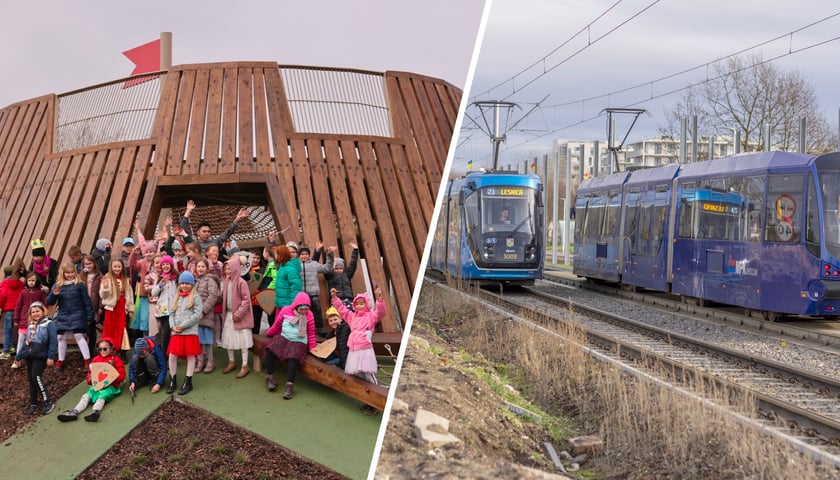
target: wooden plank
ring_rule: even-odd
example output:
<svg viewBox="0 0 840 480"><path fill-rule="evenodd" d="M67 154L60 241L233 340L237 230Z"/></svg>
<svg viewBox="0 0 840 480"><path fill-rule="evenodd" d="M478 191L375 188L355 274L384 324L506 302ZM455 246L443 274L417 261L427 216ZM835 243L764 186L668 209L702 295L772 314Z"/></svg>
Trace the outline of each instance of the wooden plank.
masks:
<svg viewBox="0 0 840 480"><path fill-rule="evenodd" d="M180 84L181 72L171 69L164 78L160 93L160 97L158 102L157 111L151 132L153 137L157 142L155 163L153 170L155 175L162 175L166 170L166 162L171 141L171 137L176 107L176 101Z"/></svg>
<svg viewBox="0 0 840 480"><path fill-rule="evenodd" d="M253 114L252 69L248 68L239 68L239 140L238 171L243 172L252 172L256 171L253 142Z"/></svg>
<svg viewBox="0 0 840 480"><path fill-rule="evenodd" d="M420 109L418 113L418 123L422 122L428 135L430 145L433 149L434 153L436 159L445 159L449 146L449 142L444 142L437 122L440 117L432 107L427 90L424 88L424 84L421 80L413 79L410 84L415 93Z"/></svg>
<svg viewBox="0 0 840 480"><path fill-rule="evenodd" d="M450 93L446 86L440 83L434 83L434 87L439 101L444 111L444 115L447 120L448 131L451 138L460 107L460 94L458 97L458 102L453 103L454 98Z"/></svg>
<svg viewBox="0 0 840 480"><path fill-rule="evenodd" d="M100 228L105 211L107 192L103 187L102 174L109 151L103 151L94 152L94 163L88 177L86 186L81 203L81 208L87 208L87 221L81 226L83 233L80 245L83 250L93 248L97 239L106 237L101 233ZM117 243L117 239L107 236L107 238L112 239L112 243Z"/></svg>
<svg viewBox="0 0 840 480"><path fill-rule="evenodd" d="M118 238L116 230L117 219L115 215L109 215L108 212L117 212L121 211L122 205L122 195L126 175L120 171L120 165L122 150L113 149L108 151L105 168L102 177L100 192L107 192L106 198L104 198L104 209L102 216L101 236L104 238L112 238L115 251L119 248L121 238L127 235Z"/></svg>
<svg viewBox="0 0 840 480"><path fill-rule="evenodd" d="M387 388L368 382L354 375L347 374L343 369L328 364L310 354L300 365L299 372L308 378L327 387L342 393L366 404L371 405L380 410L384 410L388 394ZM263 335L254 335L254 370L258 372L262 371L261 360L268 338Z"/></svg>
<svg viewBox="0 0 840 480"><path fill-rule="evenodd" d="M60 159L55 161L55 172L49 185L43 193L44 193L44 202L37 208L42 214L34 219L34 228L31 229L31 237L43 239L48 242L51 240L44 238L50 224L58 221L58 216L53 208L53 206L60 193L63 180L66 176L70 164L69 159ZM56 253L52 251L52 246L47 243L47 253L55 259ZM27 259L31 259L31 250L27 249Z"/></svg>
<svg viewBox="0 0 840 480"><path fill-rule="evenodd" d="M404 146L393 144L387 145L388 151L379 153L379 149L385 150L386 145L376 144L378 157L388 163L382 167L389 169L383 172L383 177L391 173L395 178L395 183L399 185L403 200L411 227L415 242L419 246L421 253L424 248L431 220L423 216L423 209L418 206L423 202L434 203L435 198L425 198L421 200L411 180L411 176L406 166L407 162L405 157ZM386 183L393 181L386 179Z"/></svg>
<svg viewBox="0 0 840 480"><path fill-rule="evenodd" d="M49 110L47 102L41 102L40 106L44 108L40 113L36 111L34 134L28 136L28 140L16 156L9 157L7 166L2 171L9 173L1 176L4 182L2 198L5 212L4 220L12 230L17 229L20 224L9 222L11 215L15 215L19 220L23 217L27 218L35 213L30 211L24 212L18 212L18 210L31 210L31 198L40 193L40 190L24 189L19 188L28 182L33 173L37 174L43 167L43 152L46 148L43 142L49 124L45 120ZM7 252L4 257L13 258L21 253L22 249ZM19 238L11 243L3 243L5 248L13 247L21 243Z"/></svg>
<svg viewBox="0 0 840 480"><path fill-rule="evenodd" d="M152 218L159 215L163 206L163 196L158 187L158 180L164 177L156 175L150 175L147 181L142 202L140 206L138 217L141 225L144 229L149 225ZM173 218L173 223L176 221Z"/></svg>
<svg viewBox="0 0 840 480"><path fill-rule="evenodd" d="M273 168L271 162L271 146L269 124L267 101L266 96L265 69L254 69L253 73L254 77L254 118L256 153L256 172L269 173L273 172Z"/></svg>
<svg viewBox="0 0 840 480"><path fill-rule="evenodd" d="M449 119L444 109L441 99L438 95L434 82L427 81L422 83L425 93L425 97L432 113L432 118L435 135L440 139L442 150L442 158L446 158L450 145L451 133L453 128L449 123Z"/></svg>
<svg viewBox="0 0 840 480"><path fill-rule="evenodd" d="M289 136L293 131L293 126L282 79L277 68L265 68L266 82L266 92L270 125L275 158L273 169L276 175L281 190L285 196L285 202L289 209L290 220L294 222L295 228L297 227L297 219L295 211L294 195L291 194L294 190L289 149ZM297 231L293 235L297 238Z"/></svg>
<svg viewBox="0 0 840 480"><path fill-rule="evenodd" d="M327 247L337 245L337 236L333 214L334 210L332 204L329 190L328 177L329 175L320 141L315 140L308 143L309 159L311 182L314 194L316 216L319 224L320 238Z"/></svg>
<svg viewBox="0 0 840 480"><path fill-rule="evenodd" d="M63 200L55 206L64 208L64 212L57 232L53 238L53 244L60 247L61 256L57 257L62 263L68 259L65 253L71 244L78 244L81 233L80 227L86 223L88 210L81 208L80 202L84 193L89 174L93 166L94 154L90 153L82 156L74 156L72 161L75 165L69 169L75 171L72 176L67 176L70 182L68 191L62 194Z"/></svg>
<svg viewBox="0 0 840 480"><path fill-rule="evenodd" d="M359 244L357 230L352 211L347 182L348 176L339 151L339 143L335 141L324 141L324 149L330 185L330 192L339 228L340 250L343 254L343 258L349 259L352 252L351 243ZM353 291L363 291L364 287L362 275L354 275L352 281Z"/></svg>
<svg viewBox="0 0 840 480"><path fill-rule="evenodd" d="M413 185L396 175L388 144L377 143L373 147L376 154L378 168L391 216L391 220L395 228L401 247L405 249L412 248L414 253L410 257L403 257L406 268L406 275L412 285L419 267L419 259L422 255L428 232L428 224L417 207L418 203L416 196L413 191ZM406 187L410 188L407 193L402 190ZM397 147L397 151L401 151L401 147Z"/></svg>
<svg viewBox="0 0 840 480"><path fill-rule="evenodd" d="M395 225L392 220L390 207L396 206L389 203L374 155L373 146L367 143L360 143L358 146L368 195L371 203L371 212L376 223L379 240L385 253L384 260L388 272L382 271L379 275L380 262L375 262L368 258L368 267L374 280L378 281L385 291L389 281L397 299L410 299L414 278L407 279L407 271L417 272L419 263L417 249L406 228L398 233L396 228L402 228L403 224ZM383 331L393 332L398 330L393 314L382 320ZM408 318L409 304L397 301L397 306L403 319ZM403 211L394 210L395 217L403 216ZM393 313L389 307L389 314ZM393 254L399 252L398 256Z"/></svg>
<svg viewBox="0 0 840 480"><path fill-rule="evenodd" d="M14 136L7 154L6 154L11 161L16 162L19 156L21 149L26 142L37 108L37 104L26 104L22 118L19 119L20 123L18 128L13 132ZM11 172L15 177L8 187L11 187L17 180L17 175L21 174L23 169L8 168L3 170L4 176Z"/></svg>
<svg viewBox="0 0 840 480"><path fill-rule="evenodd" d="M294 178L296 197L296 205L301 218L303 229L303 239L292 238L298 242L304 241L308 246L313 247L315 243L319 238L318 219L313 196L313 192L311 182L311 176L305 143L300 140L293 140L291 144L292 150L292 160L294 167Z"/></svg>
<svg viewBox="0 0 840 480"><path fill-rule="evenodd" d="M176 98L175 116L171 133L169 137L169 145L165 171L167 175L180 175L182 172L186 147L187 135L190 118L190 111L192 104L192 99L195 83L196 71L188 71L183 74L181 78L181 82L177 99Z"/></svg>
<svg viewBox="0 0 840 480"><path fill-rule="evenodd" d="M388 285L384 269L381 261L383 249L394 248L394 252L399 251L398 245L391 243L384 243L381 249L376 234L377 230L371 212L373 207L368 203L367 190L364 183L365 173L360 163L354 142L340 142L340 148L343 154L344 162L346 168L352 211L356 218L361 242L359 242L360 253L367 261L367 266L372 279L384 286ZM383 331L391 332L396 331L396 323L390 308L388 313L382 321Z"/></svg>
<svg viewBox="0 0 840 480"><path fill-rule="evenodd" d="M213 68L210 73L208 91L206 138L204 148L204 156L201 166L201 173L206 174L214 174L218 172L220 159L220 154L219 143L221 135L221 121L223 93L223 81L224 73L222 69L217 68Z"/></svg>
<svg viewBox="0 0 840 480"><path fill-rule="evenodd" d="M12 148L18 131L21 127L22 121L18 118L23 116L28 106L26 104L6 109L6 121L2 131L0 131L0 161L0 172L8 172L14 164L15 158L9 152ZM7 186L5 176L1 178L4 180L4 188L0 191L5 192Z"/></svg>
<svg viewBox="0 0 840 480"><path fill-rule="evenodd" d="M199 166L202 160L202 154L205 138L205 127L209 81L209 71L205 70L197 70L195 85L192 96L192 102L186 153L186 158L182 172L185 174L194 174L199 173Z"/></svg>
<svg viewBox="0 0 840 480"><path fill-rule="evenodd" d="M439 166L442 162L433 147L430 133L425 123L422 109L419 103L414 89L412 80L409 78L400 78L398 82L401 94L406 106L406 110L411 128L414 133L414 137L420 153L420 164L427 176L427 181L430 186L435 185L429 190L436 191L440 182L440 173Z"/></svg>
<svg viewBox="0 0 840 480"><path fill-rule="evenodd" d="M157 216L141 218L135 216L135 212L139 214L141 207L141 194L143 189L144 183L141 179L145 179L152 152L151 146L141 146L136 150L136 154L133 158L133 167L125 197L125 202L121 211L120 220L118 226L118 231L124 231L131 232L135 218L140 219L140 227L148 240L153 238L152 226L154 226L157 220ZM159 213L159 209L152 214Z"/></svg>
<svg viewBox="0 0 840 480"><path fill-rule="evenodd" d="M407 161L406 166L415 189L420 199L434 197L430 191L430 184L424 168L417 145L414 141L411 127L405 105L403 101L398 82L396 78L386 75L386 88L395 136L401 139L405 147ZM433 206L426 203L420 203L424 218L431 219L434 211Z"/></svg>
<svg viewBox="0 0 840 480"><path fill-rule="evenodd" d="M234 173L236 170L236 153L237 124L238 78L238 69L234 68L226 68L224 72L224 92L222 118L222 128L221 161L218 171L220 173Z"/></svg>
<svg viewBox="0 0 840 480"><path fill-rule="evenodd" d="M279 234L276 240L278 243L285 243L285 235L296 236L296 232L292 232L293 225L288 206L285 197L281 191L279 182L275 176L271 174L266 174L266 185L268 197L268 205L273 217L275 220L275 227Z"/></svg>
<svg viewBox="0 0 840 480"><path fill-rule="evenodd" d="M390 333L382 332L374 332L372 336L372 342L375 353L378 356L394 356L398 355L402 341L404 336L404 332L394 332Z"/></svg>
<svg viewBox="0 0 840 480"><path fill-rule="evenodd" d="M139 147L127 148L122 151L120 158L120 168L117 173L112 193L112 197L111 206L116 206L118 215L113 215L115 222L115 233L117 239L125 237L133 236L133 224L137 214L137 205L128 203L128 197L134 177ZM137 180L145 178L144 176L137 176Z"/></svg>
<svg viewBox="0 0 840 480"><path fill-rule="evenodd" d="M19 199L12 209L6 209L8 225L12 228L7 228L3 233L4 239L3 244L6 248L5 258L9 264L12 259L19 255L24 256L29 250L29 242L39 217L43 215L42 210L47 201L45 193L51 184L58 167L57 162L40 161L34 164L37 170L30 176L23 179L19 193L17 187L12 194ZM39 147L36 158L42 155L46 147L42 142L38 142Z"/></svg>

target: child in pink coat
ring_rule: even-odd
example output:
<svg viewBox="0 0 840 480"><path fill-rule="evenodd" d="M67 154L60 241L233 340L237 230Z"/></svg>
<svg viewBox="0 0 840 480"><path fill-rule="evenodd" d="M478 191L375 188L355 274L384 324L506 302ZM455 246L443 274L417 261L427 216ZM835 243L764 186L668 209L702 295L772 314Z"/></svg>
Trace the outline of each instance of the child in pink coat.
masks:
<svg viewBox="0 0 840 480"><path fill-rule="evenodd" d="M377 286L374 292L376 299L375 309L371 311L368 305L368 297L365 293L356 295L353 301L354 311L349 310L338 297L336 289L331 289L331 300L333 305L351 329L347 344L349 349L345 369L346 373L353 374L370 382L376 384L375 374L378 367L371 339L375 325L380 322L386 313L385 303L382 298L381 288Z"/></svg>

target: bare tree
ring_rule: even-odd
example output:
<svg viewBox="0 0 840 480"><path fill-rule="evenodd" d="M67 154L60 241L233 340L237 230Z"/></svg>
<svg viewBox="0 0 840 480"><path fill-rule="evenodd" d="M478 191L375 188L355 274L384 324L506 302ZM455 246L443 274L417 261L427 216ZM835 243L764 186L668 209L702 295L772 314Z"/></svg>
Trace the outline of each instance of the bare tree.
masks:
<svg viewBox="0 0 840 480"><path fill-rule="evenodd" d="M690 88L672 109L665 113L669 124L659 130L664 134L673 135L679 127L680 118L698 115L698 130L714 134L731 133L734 127L741 132L741 151L762 150L767 142L765 135L765 125L769 123L771 131L771 148L781 150L796 150L799 140L800 118L806 118L807 138L806 150L815 153L830 151L836 140L826 117L819 109L814 87L797 72L784 72L762 59L760 54L741 57L731 57L714 64L711 79L695 88Z"/></svg>

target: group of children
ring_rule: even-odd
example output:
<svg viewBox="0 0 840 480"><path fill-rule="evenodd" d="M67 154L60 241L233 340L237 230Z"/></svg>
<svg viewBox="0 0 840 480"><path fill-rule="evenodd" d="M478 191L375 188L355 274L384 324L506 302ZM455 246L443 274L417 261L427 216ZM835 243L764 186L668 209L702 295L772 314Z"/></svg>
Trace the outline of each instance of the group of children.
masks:
<svg viewBox="0 0 840 480"><path fill-rule="evenodd" d="M169 372L168 395L178 389L177 360L186 359L184 378L177 394L184 395L193 390L193 374L214 372L213 347L218 344L228 352L228 362L222 373L236 371L235 352L240 351L241 363L236 379L249 375L249 354L262 314L249 282L261 277L263 288L276 290L275 313L268 316L268 343L265 348L266 386L270 392L278 387L273 374L278 360L287 362L288 374L283 399L292 399L297 369L329 326L338 346L327 361L374 383L377 366L370 335L386 312L381 290L377 286L375 309L371 311L366 293L352 297L350 283L358 258L358 247L354 244L348 268L335 254L336 246L325 250L319 241L314 256L306 246L299 249L295 242L274 246L274 235L269 235L269 246L263 250L264 265L258 255L224 251L227 239L247 212L240 210L227 232L211 240L207 222L199 223L195 239L189 233L189 214L196 206L190 201L180 226L170 233L171 220L154 242L146 241L138 229L137 239L124 238L120 255L111 255L109 240L99 239L90 255L84 255L77 246L68 249L69 262L61 266L46 254L43 240L32 240L32 262L28 270L20 259L3 269L7 277L0 285L0 302L4 327L2 360L14 357L12 368L27 367L30 390L29 414L50 413L54 408L42 376L47 366L63 369L70 337L74 340L82 356L89 387L75 408L58 415L61 422L73 421L93 402L93 412L83 418L96 422L105 403L119 394L126 375L126 352L133 351L128 371L129 389L151 384L151 393L161 390ZM322 319L318 274L324 275L330 288L331 306L326 312L326 323ZM92 369L114 368L107 386L90 381ZM17 348L12 347L15 325L18 333ZM378 411L366 406L364 412L373 415ZM91 354L90 345L96 345L96 355ZM324 253L325 263L317 262Z"/></svg>

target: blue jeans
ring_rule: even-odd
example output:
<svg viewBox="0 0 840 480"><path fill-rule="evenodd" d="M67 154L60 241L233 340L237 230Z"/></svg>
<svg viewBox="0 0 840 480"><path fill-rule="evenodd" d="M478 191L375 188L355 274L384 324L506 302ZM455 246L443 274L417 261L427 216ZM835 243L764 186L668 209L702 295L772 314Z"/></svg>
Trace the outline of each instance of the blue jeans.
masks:
<svg viewBox="0 0 840 480"><path fill-rule="evenodd" d="M13 333L13 321L14 311L7 311L3 313L3 353L9 353L12 347L14 342Z"/></svg>

